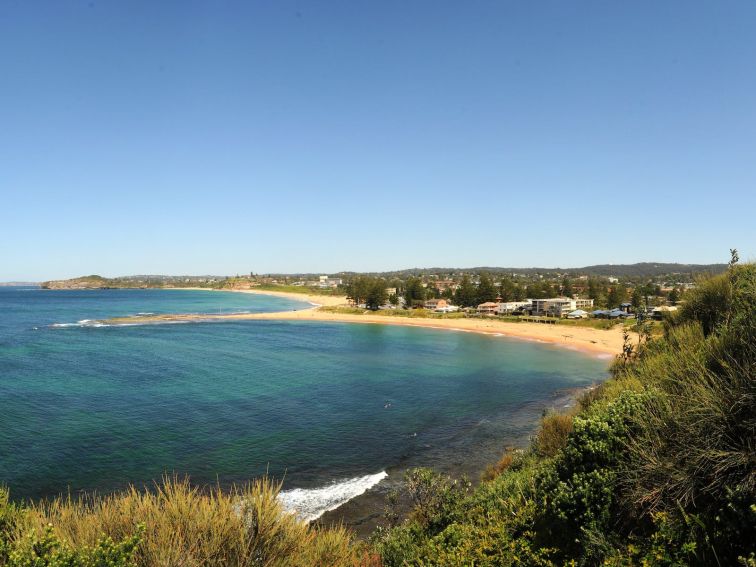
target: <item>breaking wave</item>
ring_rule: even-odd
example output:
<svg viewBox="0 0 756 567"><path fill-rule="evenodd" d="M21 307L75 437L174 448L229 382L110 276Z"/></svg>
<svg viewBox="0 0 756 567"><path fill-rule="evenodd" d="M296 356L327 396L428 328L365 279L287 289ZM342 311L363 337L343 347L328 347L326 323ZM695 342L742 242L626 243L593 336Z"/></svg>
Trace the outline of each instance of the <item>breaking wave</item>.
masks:
<svg viewBox="0 0 756 567"><path fill-rule="evenodd" d="M308 489L293 489L281 492L278 497L285 510L294 513L301 519L305 521L311 521L317 519L324 513L337 508L348 501L362 494L389 476L386 471L375 474L362 476L342 481L335 481L329 485L320 488Z"/></svg>

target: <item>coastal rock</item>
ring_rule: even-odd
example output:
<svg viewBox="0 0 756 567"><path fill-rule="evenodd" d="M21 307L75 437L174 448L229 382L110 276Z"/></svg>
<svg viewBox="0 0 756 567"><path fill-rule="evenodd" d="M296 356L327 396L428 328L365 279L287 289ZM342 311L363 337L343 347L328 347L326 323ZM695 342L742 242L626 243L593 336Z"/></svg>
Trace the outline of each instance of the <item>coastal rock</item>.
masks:
<svg viewBox="0 0 756 567"><path fill-rule="evenodd" d="M42 289L107 289L113 287L107 279L97 275L93 275L63 280L55 280L43 282L41 284Z"/></svg>

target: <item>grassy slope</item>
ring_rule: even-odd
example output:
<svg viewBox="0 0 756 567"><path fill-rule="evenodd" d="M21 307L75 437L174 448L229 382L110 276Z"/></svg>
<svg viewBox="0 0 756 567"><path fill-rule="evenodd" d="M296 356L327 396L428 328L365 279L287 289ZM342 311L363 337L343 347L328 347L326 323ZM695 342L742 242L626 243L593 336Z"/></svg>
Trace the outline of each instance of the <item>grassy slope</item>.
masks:
<svg viewBox="0 0 756 567"><path fill-rule="evenodd" d="M279 486L263 479L229 492L213 489L202 491L190 486L187 481L168 478L153 491L130 490L110 496L46 501L20 508L7 504L7 491L0 490L0 565L32 567L52 566L61 567L185 566L320 565L324 566L373 565L377 562L363 546L355 543L348 532L341 528L315 530L283 511L276 497Z"/></svg>

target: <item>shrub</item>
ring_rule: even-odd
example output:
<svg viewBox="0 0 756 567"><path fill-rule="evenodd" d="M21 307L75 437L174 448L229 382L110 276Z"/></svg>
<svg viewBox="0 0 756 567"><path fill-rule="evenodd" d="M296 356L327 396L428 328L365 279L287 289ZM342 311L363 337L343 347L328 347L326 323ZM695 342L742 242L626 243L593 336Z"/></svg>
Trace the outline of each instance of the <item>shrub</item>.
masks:
<svg viewBox="0 0 756 567"><path fill-rule="evenodd" d="M623 461L623 443L629 431L630 417L642 403L644 396L633 392L625 392L605 408L595 407L585 415L575 416L573 423L573 430L558 457L541 471L536 482L537 491L542 495L543 505L539 520L541 543L555 542L568 557L583 555L590 552L596 541L596 534L610 533L616 505L615 492L618 471Z"/></svg>
<svg viewBox="0 0 756 567"><path fill-rule="evenodd" d="M86 546L78 548L74 548L60 541L54 533L52 525L48 525L40 535L33 529L16 541L14 547L7 556L5 565L9 567L136 567L135 558L136 548L140 541L141 529L137 529L137 534L116 543L109 537L100 538L92 547Z"/></svg>
<svg viewBox="0 0 756 567"><path fill-rule="evenodd" d="M470 489L470 484L466 479L458 480L436 473L429 469L412 469L405 475L405 482L408 494L413 505L411 520L419 524L422 528L430 533L434 533L439 531L454 520L459 510L459 505Z"/></svg>
<svg viewBox="0 0 756 567"><path fill-rule="evenodd" d="M566 446L569 435L573 430L573 416L554 412L549 412L542 417L540 429L535 440L534 446L539 455L549 458L554 456L562 449Z"/></svg>
<svg viewBox="0 0 756 567"><path fill-rule="evenodd" d="M511 467L514 461L515 456L513 451L506 451L496 463L487 466L487 467L482 475L482 480L486 481L488 480L492 480Z"/></svg>
<svg viewBox="0 0 756 567"><path fill-rule="evenodd" d="M353 544L350 534L341 528L315 530L283 510L277 498L280 485L264 479L227 491L216 488L204 490L191 486L187 479L166 478L154 491L129 490L108 496L87 496L80 498L61 498L30 505L17 519L9 534L10 546L25 558L33 557L29 550L42 545L48 552L78 558L71 565L88 565L89 556L125 557L133 549L134 564L141 566L168 565L197 566L305 565L341 566L358 564L366 557L362 548ZM133 539L141 531L144 526L138 541ZM28 565L47 565L33 562Z"/></svg>

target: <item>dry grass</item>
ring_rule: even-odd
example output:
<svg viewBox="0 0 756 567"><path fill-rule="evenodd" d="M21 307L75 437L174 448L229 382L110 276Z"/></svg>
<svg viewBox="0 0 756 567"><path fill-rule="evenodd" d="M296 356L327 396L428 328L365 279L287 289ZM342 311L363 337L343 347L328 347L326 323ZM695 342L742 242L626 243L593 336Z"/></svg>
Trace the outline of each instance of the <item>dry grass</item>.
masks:
<svg viewBox="0 0 756 567"><path fill-rule="evenodd" d="M371 560L360 546L354 545L351 534L341 527L316 530L284 511L276 496L281 486L264 478L226 492L218 488L204 490L191 486L187 479L167 478L153 491L141 491L134 488L114 495L56 499L30 505L10 536L18 542L31 528L41 533L46 525L52 524L54 532L63 542L75 547L92 546L105 535L119 541L135 533L140 525L144 525L144 533L136 555L137 565L146 566L324 566L369 565Z"/></svg>
<svg viewBox="0 0 756 567"><path fill-rule="evenodd" d="M542 417L541 427L536 437L534 447L538 454L544 457L554 457L560 450L566 446L569 435L573 429L573 414L563 414L551 412Z"/></svg>
<svg viewBox="0 0 756 567"><path fill-rule="evenodd" d="M496 463L487 466L481 477L483 481L490 481L497 477L505 471L510 468L515 458L515 452L508 449Z"/></svg>

